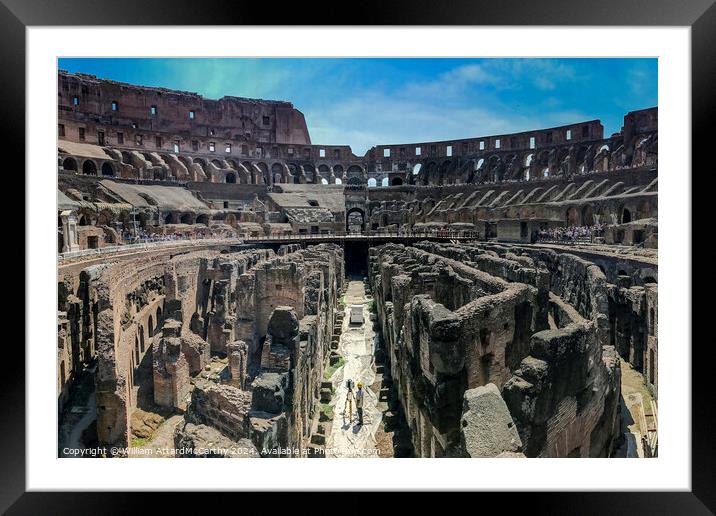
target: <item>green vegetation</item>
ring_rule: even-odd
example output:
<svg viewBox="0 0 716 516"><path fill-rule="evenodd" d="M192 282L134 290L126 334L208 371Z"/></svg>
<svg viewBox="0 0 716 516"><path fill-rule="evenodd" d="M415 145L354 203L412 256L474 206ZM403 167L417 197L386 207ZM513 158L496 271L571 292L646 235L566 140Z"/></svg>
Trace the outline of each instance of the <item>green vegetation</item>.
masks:
<svg viewBox="0 0 716 516"><path fill-rule="evenodd" d="M333 416L333 407L331 406L327 403L321 403L320 406L320 411L325 413L328 417L328 418L332 418Z"/></svg>
<svg viewBox="0 0 716 516"><path fill-rule="evenodd" d="M131 444L132 447L141 447L145 446L148 442L149 440L146 438L133 438Z"/></svg>
<svg viewBox="0 0 716 516"><path fill-rule="evenodd" d="M339 357L338 361L333 365L330 366L325 369L324 376L324 380L329 380L330 378L337 369L344 365L345 361L343 357Z"/></svg>
<svg viewBox="0 0 716 516"><path fill-rule="evenodd" d="M375 314L377 313L377 309L376 308L375 303L372 299L368 304L368 309L370 313Z"/></svg>

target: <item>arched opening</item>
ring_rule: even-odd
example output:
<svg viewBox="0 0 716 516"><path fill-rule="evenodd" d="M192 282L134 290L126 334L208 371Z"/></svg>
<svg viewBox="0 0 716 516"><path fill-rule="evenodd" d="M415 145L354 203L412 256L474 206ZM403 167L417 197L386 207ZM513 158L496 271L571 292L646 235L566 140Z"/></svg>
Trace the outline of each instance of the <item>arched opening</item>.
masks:
<svg viewBox="0 0 716 516"><path fill-rule="evenodd" d="M78 166L77 162L74 158L68 157L63 160L62 164L63 170L77 171Z"/></svg>
<svg viewBox="0 0 716 516"><path fill-rule="evenodd" d="M137 335L135 335L135 362L139 362L140 346L139 340Z"/></svg>
<svg viewBox="0 0 716 516"><path fill-rule="evenodd" d="M91 160L85 160L82 166L82 170L83 174L88 175L97 175L97 167L95 163Z"/></svg>
<svg viewBox="0 0 716 516"><path fill-rule="evenodd" d="M415 165L413 169L412 174L415 175L419 174L420 171L423 164L419 163Z"/></svg>
<svg viewBox="0 0 716 516"><path fill-rule="evenodd" d="M103 176L114 176L114 169L110 163L108 162L104 162L101 168L101 172Z"/></svg>
<svg viewBox="0 0 716 516"><path fill-rule="evenodd" d="M362 183L362 182L361 178L357 177L350 177L352 178L348 178L348 184L351 185L361 185Z"/></svg>
<svg viewBox="0 0 716 516"><path fill-rule="evenodd" d="M236 174L232 173L230 173L226 175L226 183L235 184L236 182Z"/></svg>
<svg viewBox="0 0 716 516"><path fill-rule="evenodd" d="M362 233L365 228L365 213L359 208L351 208L346 215L346 231L349 233Z"/></svg>
<svg viewBox="0 0 716 516"><path fill-rule="evenodd" d="M337 177L335 181L337 182L334 184L341 185L343 184L342 179Z"/></svg>
<svg viewBox="0 0 716 516"><path fill-rule="evenodd" d="M176 215L171 213L168 213L164 218L164 223L167 224L175 224L176 222Z"/></svg>
<svg viewBox="0 0 716 516"><path fill-rule="evenodd" d="M656 284L657 282L655 278L651 276L648 276L644 278L643 283L646 284Z"/></svg>
<svg viewBox="0 0 716 516"><path fill-rule="evenodd" d="M273 180L274 184L280 183L282 182L283 172L283 167L278 163L274 163L271 168L271 171L273 175Z"/></svg>
<svg viewBox="0 0 716 516"><path fill-rule="evenodd" d="M154 323L152 315L150 315L148 319L148 336L151 337L153 336L154 332Z"/></svg>
<svg viewBox="0 0 716 516"><path fill-rule="evenodd" d="M208 226L209 222L209 218L208 215L204 214L200 214L202 215L197 216L196 221L197 224L203 224Z"/></svg>
<svg viewBox="0 0 716 516"><path fill-rule="evenodd" d="M139 338L140 348L141 352L144 352L145 348L145 344L144 329L140 325L139 330ZM138 354L136 358L136 363L140 363L140 358Z"/></svg>
<svg viewBox="0 0 716 516"><path fill-rule="evenodd" d="M357 165L352 165L348 167L346 175L349 180L349 184L363 184L363 171L361 167ZM356 183L350 181L350 180L356 178L360 180Z"/></svg>
<svg viewBox="0 0 716 516"><path fill-rule="evenodd" d="M266 185L270 184L271 177L268 166L267 164L263 162L259 162L256 166L261 172L261 180L262 184L266 184Z"/></svg>
<svg viewBox="0 0 716 516"><path fill-rule="evenodd" d="M327 185L328 184L329 184L328 180L325 178L321 178L321 184Z"/></svg>
<svg viewBox="0 0 716 516"><path fill-rule="evenodd" d="M382 187L386 187L389 186L389 180L387 177L382 179L381 184Z"/></svg>
<svg viewBox="0 0 716 516"><path fill-rule="evenodd" d="M213 164L219 169L223 169L224 167L220 160L216 159L214 159L210 162Z"/></svg>
<svg viewBox="0 0 716 516"><path fill-rule="evenodd" d="M572 226L576 226L580 225L579 217L579 213L576 208L572 207L567 210L565 216L565 220L566 224Z"/></svg>
<svg viewBox="0 0 716 516"><path fill-rule="evenodd" d="M403 184L403 182L402 178L398 177L394 177L392 180L391 185L394 186L399 186Z"/></svg>
<svg viewBox="0 0 716 516"><path fill-rule="evenodd" d="M330 169L327 165L323 164L321 164L318 168L318 173L320 177L324 179L328 179L329 178L331 173ZM328 184L327 180L324 184Z"/></svg>
<svg viewBox="0 0 716 516"><path fill-rule="evenodd" d="M187 213L183 214L182 214L180 218L180 223L185 224L192 224L192 215Z"/></svg>
<svg viewBox="0 0 716 516"><path fill-rule="evenodd" d="M592 208L589 204L583 208L582 213L582 223L585 225L590 226L594 225L594 217Z"/></svg>
<svg viewBox="0 0 716 516"><path fill-rule="evenodd" d="M632 221L630 209L624 208L622 212L621 223L628 223Z"/></svg>
<svg viewBox="0 0 716 516"><path fill-rule="evenodd" d="M369 178L367 184L368 187L376 187L377 185L377 180L374 178ZM349 181L350 183L350 180Z"/></svg>
<svg viewBox="0 0 716 516"><path fill-rule="evenodd" d="M313 165L307 164L303 166L304 172L304 174L306 178L306 183L310 184L317 183L316 178L315 169Z"/></svg>

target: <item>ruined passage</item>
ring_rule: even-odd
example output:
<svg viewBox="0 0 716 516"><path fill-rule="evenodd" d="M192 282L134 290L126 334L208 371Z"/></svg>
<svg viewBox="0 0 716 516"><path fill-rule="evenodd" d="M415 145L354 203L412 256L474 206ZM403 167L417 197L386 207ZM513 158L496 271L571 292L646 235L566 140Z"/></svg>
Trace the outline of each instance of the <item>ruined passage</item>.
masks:
<svg viewBox="0 0 716 516"><path fill-rule="evenodd" d="M329 377L335 391L330 403L334 414L330 435L327 441L326 457L379 457L376 443L376 434L380 429L382 413L379 409L377 396L368 386L372 385L375 379L375 361L374 352L377 338L371 319L371 308L372 299L366 296L363 281L353 280L349 282L345 298L345 313L338 351L342 358L342 365ZM363 425L359 425L354 401L350 413L346 403L349 396L347 382L350 378L355 386L362 382L363 388ZM361 307L363 316L361 323L351 322L351 312L353 307Z"/></svg>

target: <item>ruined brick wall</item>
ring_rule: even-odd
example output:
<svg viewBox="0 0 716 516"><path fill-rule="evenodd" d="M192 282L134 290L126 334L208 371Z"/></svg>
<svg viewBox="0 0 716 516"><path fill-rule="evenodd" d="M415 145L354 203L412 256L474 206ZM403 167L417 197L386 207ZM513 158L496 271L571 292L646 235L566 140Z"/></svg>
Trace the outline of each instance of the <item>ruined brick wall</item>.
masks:
<svg viewBox="0 0 716 516"><path fill-rule="evenodd" d="M148 359L148 351L152 346L158 310L163 305L164 293L164 256L157 256L126 261L106 266L96 266L101 268L88 287L97 300L96 349L98 365L95 380L97 403L97 430L99 442L107 444L128 443L129 419L137 401L137 394L134 381L139 370Z"/></svg>
<svg viewBox="0 0 716 516"><path fill-rule="evenodd" d="M392 244L371 250L371 279L393 373L412 434L415 451L422 456L460 455L460 432L457 425L465 391L492 383L502 390L527 456L607 456L616 437L620 374L614 348L610 346L607 319L607 282L598 267L574 256L528 252L519 247L484 244L451 245L425 242L409 248ZM455 305L451 310L436 301L442 295L444 304L452 302L429 282L433 275L450 287L449 274L457 274L470 283L471 298L464 299L459 289L453 289Z"/></svg>
<svg viewBox="0 0 716 516"><path fill-rule="evenodd" d="M58 73L59 88L58 107L61 120L89 123L98 121L106 126L134 128L177 135L207 136L265 143L282 143L311 144L310 138L303 114L288 102L232 97L224 97L218 100L206 99L197 94L161 88L143 87L107 80L84 74L71 74L62 71Z"/></svg>
<svg viewBox="0 0 716 516"><path fill-rule="evenodd" d="M460 438L459 421L462 413L463 395L467 389L493 382L501 387L509 377L512 364L521 360L527 353L526 344L536 325L535 311L528 308L537 304L537 289L521 283L508 283L464 263L413 247L386 245L371 250L371 281L390 361L391 370L412 435L414 448L423 456L441 456L452 453Z"/></svg>

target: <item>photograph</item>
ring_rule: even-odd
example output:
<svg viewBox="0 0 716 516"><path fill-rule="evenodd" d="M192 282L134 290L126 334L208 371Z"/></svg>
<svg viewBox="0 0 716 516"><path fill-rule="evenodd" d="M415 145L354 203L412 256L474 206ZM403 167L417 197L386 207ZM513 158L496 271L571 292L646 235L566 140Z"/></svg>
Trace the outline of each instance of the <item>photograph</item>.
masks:
<svg viewBox="0 0 716 516"><path fill-rule="evenodd" d="M57 459L263 458L465 458L627 458L659 460L658 254L660 58L639 57L79 57L68 54L55 58L56 106L56 325Z"/></svg>

